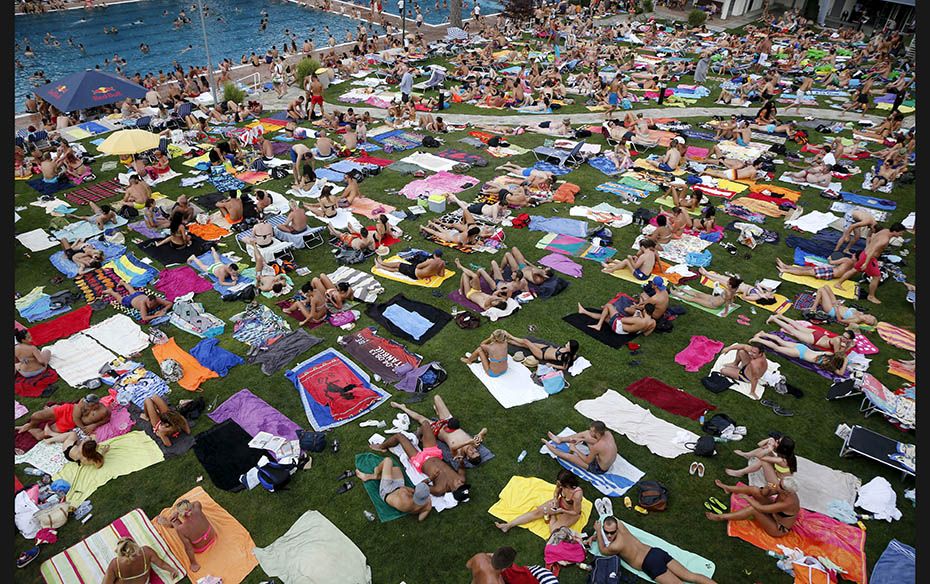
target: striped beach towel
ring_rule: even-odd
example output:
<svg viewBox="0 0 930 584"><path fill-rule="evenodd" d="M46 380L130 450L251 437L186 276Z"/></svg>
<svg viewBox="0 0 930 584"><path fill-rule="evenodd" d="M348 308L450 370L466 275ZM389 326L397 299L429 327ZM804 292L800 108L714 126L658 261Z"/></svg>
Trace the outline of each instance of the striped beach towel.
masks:
<svg viewBox="0 0 930 584"><path fill-rule="evenodd" d="M91 202L97 202L101 200L120 195L122 187L116 178L96 184L91 184L66 194L65 197L68 201L76 205L87 205Z"/></svg>
<svg viewBox="0 0 930 584"><path fill-rule="evenodd" d="M886 322L880 322L877 326L878 333L884 341L896 347L912 352L916 350L916 337L915 333L890 324Z"/></svg>
<svg viewBox="0 0 930 584"><path fill-rule="evenodd" d="M621 497L643 477L645 473L618 455L611 467L604 473L596 474L588 470L572 464L562 459L556 458L560 465L596 488L605 495L611 497ZM561 437L575 433L571 428L567 427L557 435ZM545 445L540 449L540 454L546 454L555 458ZM568 444L559 444L555 447L564 452L568 452Z"/></svg>
<svg viewBox="0 0 930 584"><path fill-rule="evenodd" d="M149 546L157 553L159 557L180 574L184 575L184 567L141 509L135 509L112 523L103 529L47 560L41 566L41 574L47 584L82 584L90 582L102 582L108 565L115 556L116 541L124 537L131 537L141 546ZM153 565L149 584L174 584L184 577L172 578L170 574Z"/></svg>

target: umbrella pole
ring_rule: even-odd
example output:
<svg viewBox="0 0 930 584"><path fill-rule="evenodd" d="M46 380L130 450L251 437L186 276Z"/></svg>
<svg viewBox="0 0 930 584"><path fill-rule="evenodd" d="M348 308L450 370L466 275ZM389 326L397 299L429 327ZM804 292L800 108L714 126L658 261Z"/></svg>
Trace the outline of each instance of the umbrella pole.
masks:
<svg viewBox="0 0 930 584"><path fill-rule="evenodd" d="M204 44L206 55L211 94L215 105L219 104L218 103L215 80L214 79L214 72L209 50L205 25L203 5L202 0L198 0L198 6L200 14Z"/></svg>

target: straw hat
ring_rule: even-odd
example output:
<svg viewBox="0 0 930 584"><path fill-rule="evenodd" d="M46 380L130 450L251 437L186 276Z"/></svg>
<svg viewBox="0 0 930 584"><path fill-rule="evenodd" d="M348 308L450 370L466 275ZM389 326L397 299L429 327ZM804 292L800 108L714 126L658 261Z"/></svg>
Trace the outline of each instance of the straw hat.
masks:
<svg viewBox="0 0 930 584"><path fill-rule="evenodd" d="M390 249L386 246L385 245L381 245L376 248L375 253L379 256L386 256L390 253Z"/></svg>
<svg viewBox="0 0 930 584"><path fill-rule="evenodd" d="M529 368L537 367L539 364L538 360L534 356L530 355L525 358L523 362L523 365Z"/></svg>
<svg viewBox="0 0 930 584"><path fill-rule="evenodd" d="M526 358L526 357L522 351L517 351L512 357L515 362L523 362Z"/></svg>

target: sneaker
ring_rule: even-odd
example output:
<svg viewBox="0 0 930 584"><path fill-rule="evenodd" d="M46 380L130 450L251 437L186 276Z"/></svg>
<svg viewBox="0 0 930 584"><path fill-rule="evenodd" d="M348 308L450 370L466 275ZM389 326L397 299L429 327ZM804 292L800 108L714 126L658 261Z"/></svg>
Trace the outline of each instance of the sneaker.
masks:
<svg viewBox="0 0 930 584"><path fill-rule="evenodd" d="M41 549L37 546L25 551L20 554L16 561L16 568L22 568L26 566L30 563L39 555L40 550Z"/></svg>

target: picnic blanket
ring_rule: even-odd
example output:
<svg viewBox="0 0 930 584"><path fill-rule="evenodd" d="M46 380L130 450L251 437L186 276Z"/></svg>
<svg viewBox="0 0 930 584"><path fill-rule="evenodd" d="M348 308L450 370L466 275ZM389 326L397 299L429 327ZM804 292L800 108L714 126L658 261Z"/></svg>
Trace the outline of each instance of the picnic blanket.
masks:
<svg viewBox="0 0 930 584"><path fill-rule="evenodd" d="M836 470L802 457L797 457L797 471L794 476L798 483L798 496L803 508L822 514L829 514L831 502L840 501L848 503L851 508L855 506L857 494L862 482L859 478L852 474ZM749 485L760 487L767 483L762 469L748 475Z"/></svg>
<svg viewBox="0 0 930 584"><path fill-rule="evenodd" d="M154 521L155 528L171 550L178 558L193 581L208 575L222 579L223 584L237 584L243 581L259 562L253 553L255 545L249 532L227 511L212 499L202 487L198 486L177 498L174 503L186 499L192 503L200 503L204 514L215 531L216 537L215 542L206 552L195 555L200 568L199 572L191 572L190 562L184 544L175 529L161 525L159 521ZM167 519L172 512L172 508L165 508L157 517Z"/></svg>
<svg viewBox="0 0 930 584"><path fill-rule="evenodd" d="M807 555L825 557L844 570L844 579L861 584L866 584L865 531L856 526L845 524L822 514L806 510L802 508L791 531L782 537L774 538L768 535L753 520L733 521L728 522L727 532L730 537L737 537L762 549L780 553L779 545L791 548L798 548ZM731 511L735 512L748 506L748 502L733 493L730 500Z"/></svg>
<svg viewBox="0 0 930 584"><path fill-rule="evenodd" d="M488 513L504 522L509 521L552 500L552 494L555 489L555 485L544 480L534 477L513 476L499 493L499 500L488 509ZM571 527L574 531L581 532L587 524L592 511L593 505L587 498L583 498L581 505L581 514L578 520ZM550 537L549 525L540 518L529 523L518 526L529 531L546 540Z"/></svg>
<svg viewBox="0 0 930 584"><path fill-rule="evenodd" d="M106 463L99 469L91 465L80 465L76 463L68 463L52 478L65 480L71 485L66 498L76 506L91 497L96 490L111 480L146 468L164 460L164 456L154 441L143 432L132 431L102 443L110 447L106 454Z"/></svg>
<svg viewBox="0 0 930 584"><path fill-rule="evenodd" d="M455 275L456 273L446 268L442 276L434 276L424 279L419 278L415 279L410 278L397 272L382 269L374 265L371 270L372 274L394 281L414 286L430 288L437 288L446 280ZM387 263L399 262L408 263L397 254L384 261Z"/></svg>
<svg viewBox="0 0 930 584"><path fill-rule="evenodd" d="M501 406L507 409L547 398L549 394L532 380L531 371L521 363L514 361L512 357L507 356L507 368L504 374L497 377L491 377L485 371L481 363L472 363L468 365L469 369L488 390Z"/></svg>
<svg viewBox="0 0 930 584"><path fill-rule="evenodd" d="M649 410L635 404L612 389L608 389L598 398L580 401L574 405L577 411L590 419L603 421L611 430L626 435L632 442L646 447L654 454L667 458L675 458L683 454L691 454L692 450L686 444L697 442L698 435L654 416Z"/></svg>
<svg viewBox="0 0 930 584"><path fill-rule="evenodd" d="M338 582L342 584L371 584L371 574L365 556L347 536L318 511L308 510L280 537L266 547L252 550L264 573L271 577L279 578L283 584L328 584Z"/></svg>
<svg viewBox="0 0 930 584"><path fill-rule="evenodd" d="M98 183L94 183L88 184L66 194L65 199L74 204L79 205L88 205L92 202L96 203L104 199L121 195L124 187L115 179L111 179Z"/></svg>
<svg viewBox="0 0 930 584"><path fill-rule="evenodd" d="M41 228L37 228L27 232L18 234L14 238L18 241L31 252L39 252L59 246L59 241Z"/></svg>
<svg viewBox="0 0 930 584"><path fill-rule="evenodd" d="M605 495L612 497L618 497L622 496L643 477L645 473L627 461L618 454L614 462L606 473L596 474L557 457L544 445L539 450L540 454L547 455L557 460L562 467L569 470L581 479L591 484ZM571 435L575 433L573 429L566 427L556 435L560 437ZM568 452L569 444L556 444L556 448L564 452ZM585 448L582 444L575 448Z"/></svg>
<svg viewBox="0 0 930 584"><path fill-rule="evenodd" d="M170 574L153 565L149 584L174 584L184 578L184 566L178 557L186 557L186 553L175 554L170 548L141 509L135 509L110 523L105 527L45 561L41 565L40 572L46 584L81 584L93 582L103 582L107 567L116 556L114 551L119 538L130 537L141 546L147 546L153 549L161 559L179 573L178 578L171 578Z"/></svg>
<svg viewBox="0 0 930 584"><path fill-rule="evenodd" d="M625 390L629 393L654 405L667 412L695 420L699 419L708 411L716 409L715 406L680 389L668 385L652 377L645 377L629 385Z"/></svg>
<svg viewBox="0 0 930 584"><path fill-rule="evenodd" d="M365 490L372 502L380 522L385 523L408 515L392 507L380 497L379 490L380 480L369 480L362 483ZM370 475L385 457L371 452L355 454L355 468ZM414 486L409 477L404 473L404 484L409 487ZM401 469L403 474L403 467L395 458L394 466Z"/></svg>

